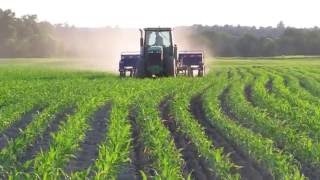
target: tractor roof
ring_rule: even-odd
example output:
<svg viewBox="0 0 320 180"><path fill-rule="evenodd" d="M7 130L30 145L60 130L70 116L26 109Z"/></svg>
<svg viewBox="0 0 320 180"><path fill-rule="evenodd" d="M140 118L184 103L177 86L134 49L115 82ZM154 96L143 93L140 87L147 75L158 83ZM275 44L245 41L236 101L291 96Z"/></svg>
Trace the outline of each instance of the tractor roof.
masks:
<svg viewBox="0 0 320 180"><path fill-rule="evenodd" d="M144 28L145 31L172 31L172 28L163 28L157 27L159 28Z"/></svg>

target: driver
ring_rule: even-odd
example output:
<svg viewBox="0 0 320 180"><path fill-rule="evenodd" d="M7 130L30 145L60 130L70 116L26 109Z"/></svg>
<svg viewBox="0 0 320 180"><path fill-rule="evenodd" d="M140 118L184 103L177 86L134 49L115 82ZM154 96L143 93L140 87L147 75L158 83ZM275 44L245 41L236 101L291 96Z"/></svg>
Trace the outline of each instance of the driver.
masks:
<svg viewBox="0 0 320 180"><path fill-rule="evenodd" d="M153 45L158 46L163 46L163 39L160 35L159 32L156 32L156 35L155 44Z"/></svg>

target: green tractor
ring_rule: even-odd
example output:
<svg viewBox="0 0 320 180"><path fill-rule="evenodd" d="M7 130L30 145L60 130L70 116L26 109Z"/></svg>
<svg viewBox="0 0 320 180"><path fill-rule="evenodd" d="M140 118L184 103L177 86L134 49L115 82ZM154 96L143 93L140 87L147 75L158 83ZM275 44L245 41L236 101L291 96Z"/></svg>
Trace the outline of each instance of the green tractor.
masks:
<svg viewBox="0 0 320 180"><path fill-rule="evenodd" d="M137 70L136 77L153 77L172 76L176 76L176 68L177 50L177 46L173 45L172 30L171 28L145 28L144 31L140 29L141 36L140 41L140 59L137 64ZM143 37L144 34L144 39Z"/></svg>
<svg viewBox="0 0 320 180"><path fill-rule="evenodd" d="M128 71L131 77L138 77L142 78L147 77L167 77L169 76L174 77L178 75L184 75L193 76L193 71L197 71L199 76L203 76L204 72L203 53L200 51L183 51L178 53L177 45L173 43L172 32L172 28L144 28L144 30L140 29L141 36L140 39L140 52L135 52L131 53L127 52L121 54L121 59L119 63L119 71L121 77L125 77Z"/></svg>

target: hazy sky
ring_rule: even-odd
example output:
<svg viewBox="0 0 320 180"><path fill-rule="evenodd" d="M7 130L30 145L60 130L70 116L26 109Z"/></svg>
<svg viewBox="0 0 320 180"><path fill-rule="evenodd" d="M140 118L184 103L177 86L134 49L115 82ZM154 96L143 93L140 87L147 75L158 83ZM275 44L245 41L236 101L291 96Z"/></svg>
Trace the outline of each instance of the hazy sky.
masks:
<svg viewBox="0 0 320 180"><path fill-rule="evenodd" d="M55 23L67 23L73 25L84 27L118 26L123 27L165 26L173 26L199 24L210 25L216 24L221 25L227 24L238 25L274 26L281 20L288 26L303 27L307 27L320 26L320 0L218 0L161 0L157 1L151 0L0 0L0 8L5 9L9 8L15 11L18 16L26 14L37 14L40 20L46 20Z"/></svg>

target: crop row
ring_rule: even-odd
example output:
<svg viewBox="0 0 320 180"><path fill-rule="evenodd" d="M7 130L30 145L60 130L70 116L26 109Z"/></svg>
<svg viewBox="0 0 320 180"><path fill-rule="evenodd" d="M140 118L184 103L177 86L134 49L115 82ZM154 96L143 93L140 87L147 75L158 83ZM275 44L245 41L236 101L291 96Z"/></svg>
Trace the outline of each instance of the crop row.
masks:
<svg viewBox="0 0 320 180"><path fill-rule="evenodd" d="M8 70L0 73L8 75L0 78L0 178L23 179L58 179L62 178L81 179L89 178L96 179L115 179L127 176L141 178L168 179L181 179L198 178L197 173L206 172L208 177L212 174L219 179L237 179L255 177L282 179L298 179L313 178L317 175L320 164L320 126L319 121L320 115L318 90L317 71L310 67L289 69L278 67L214 67L213 72L203 78L192 78L130 79L121 79L104 73L80 72L70 72L38 69L31 71L17 68L18 73ZM192 162L200 164L200 169L190 169Z"/></svg>
<svg viewBox="0 0 320 180"><path fill-rule="evenodd" d="M224 108L219 106L222 97L220 95L227 92L226 90L230 92L239 92L244 93L244 83L237 79L235 79L230 86L226 85L224 80L217 82L214 87L204 95L204 105L206 112L212 123L219 127L219 128L229 139L233 141L241 147L252 157L263 164L277 179L287 178L292 179L298 179L302 178L298 167L293 160L292 156L281 152L280 150L276 148L271 139L264 138L273 134L267 131L263 138L260 134L259 131L265 122L269 127L269 122L264 119L258 118L250 118L253 116L258 116L254 109L248 107L246 103L231 101L230 97L243 97L243 94L239 94L235 95L229 94L226 95L226 104L232 113L236 113L236 119L231 119L227 116L220 111ZM237 106L236 109L230 106Z"/></svg>

